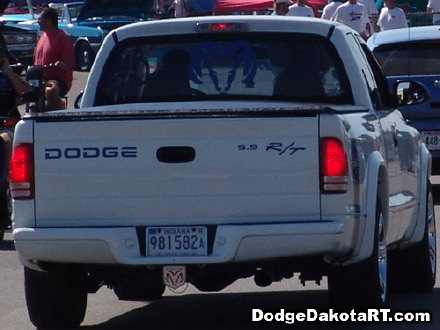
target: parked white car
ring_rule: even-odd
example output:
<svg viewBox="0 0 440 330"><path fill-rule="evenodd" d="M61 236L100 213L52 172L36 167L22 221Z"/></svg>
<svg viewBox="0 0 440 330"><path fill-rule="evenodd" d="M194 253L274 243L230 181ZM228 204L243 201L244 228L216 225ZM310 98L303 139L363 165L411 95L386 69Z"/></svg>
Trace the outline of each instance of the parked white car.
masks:
<svg viewBox="0 0 440 330"><path fill-rule="evenodd" d="M31 114L17 124L10 185L13 198L14 243L25 268L25 286L30 318L37 327L77 327L84 318L88 295L106 284L113 288L120 299L151 299L160 297L166 285L174 289L188 282L203 291L219 291L238 279L253 276L257 285L264 286L299 273L303 282L328 276L330 305L349 308L376 306L386 300L388 289L429 292L434 285L436 266L434 206L430 186L430 155L418 131L406 124L387 88L386 80L362 38L344 25L317 19L275 17L224 17L216 16L138 23L114 30L103 43L90 74L79 110Z"/></svg>

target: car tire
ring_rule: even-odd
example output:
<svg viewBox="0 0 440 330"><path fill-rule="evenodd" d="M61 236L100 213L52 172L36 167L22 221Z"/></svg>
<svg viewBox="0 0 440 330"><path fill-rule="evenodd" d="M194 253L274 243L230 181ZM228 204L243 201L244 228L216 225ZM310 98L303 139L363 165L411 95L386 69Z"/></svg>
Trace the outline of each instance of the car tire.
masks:
<svg viewBox="0 0 440 330"><path fill-rule="evenodd" d="M90 71L91 68L94 60L94 55L93 50L90 45L86 42L82 42L77 46L76 50L76 54L77 70L80 71Z"/></svg>
<svg viewBox="0 0 440 330"><path fill-rule="evenodd" d="M39 329L59 329L74 328L78 327L83 320L85 315L87 303L87 291L83 281L81 275L76 272L57 272L59 271L43 272L35 271L26 267L24 268L25 294L30 320Z"/></svg>
<svg viewBox="0 0 440 330"><path fill-rule="evenodd" d="M423 240L405 249L390 251L389 255L390 289L391 292L411 292L418 293L431 292L435 284L436 272L436 230L434 206L432 187L428 181L425 227Z"/></svg>
<svg viewBox="0 0 440 330"><path fill-rule="evenodd" d="M377 201L375 230L373 251L370 257L358 263L344 267L338 266L333 267L328 274L329 302L331 307L340 310L350 310L354 308L364 309L365 308L375 308L385 303L387 296L387 250L384 238L384 218L380 201Z"/></svg>

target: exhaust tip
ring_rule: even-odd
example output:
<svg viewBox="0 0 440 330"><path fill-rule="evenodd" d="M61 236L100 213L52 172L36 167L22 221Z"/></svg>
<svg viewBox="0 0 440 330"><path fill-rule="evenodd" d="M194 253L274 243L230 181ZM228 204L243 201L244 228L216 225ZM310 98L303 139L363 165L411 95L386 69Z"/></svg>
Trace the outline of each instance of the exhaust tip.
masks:
<svg viewBox="0 0 440 330"><path fill-rule="evenodd" d="M254 279L254 281L257 286L262 287L266 287L272 284L272 279L271 275L267 272L263 271L259 271L255 274Z"/></svg>

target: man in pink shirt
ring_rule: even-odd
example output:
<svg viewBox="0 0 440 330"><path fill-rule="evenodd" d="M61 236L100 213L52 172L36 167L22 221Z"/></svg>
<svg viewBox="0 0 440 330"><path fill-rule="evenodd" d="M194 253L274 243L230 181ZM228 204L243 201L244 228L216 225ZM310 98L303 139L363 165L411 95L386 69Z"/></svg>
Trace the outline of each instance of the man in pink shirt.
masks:
<svg viewBox="0 0 440 330"><path fill-rule="evenodd" d="M64 109L66 105L61 98L65 96L72 86L73 74L73 68L75 63L75 59L73 42L69 35L58 28L58 14L53 8L45 8L40 16L39 21L41 29L45 32L38 42L35 55L35 65L45 66L44 73L45 73L46 87L45 93L47 101L47 106L48 110L55 110Z"/></svg>

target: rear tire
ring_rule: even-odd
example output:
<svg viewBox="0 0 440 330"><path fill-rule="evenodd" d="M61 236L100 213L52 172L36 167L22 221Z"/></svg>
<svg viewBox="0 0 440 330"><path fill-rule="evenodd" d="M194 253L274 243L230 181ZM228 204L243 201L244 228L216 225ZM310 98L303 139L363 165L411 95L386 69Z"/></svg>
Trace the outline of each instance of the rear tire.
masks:
<svg viewBox="0 0 440 330"><path fill-rule="evenodd" d="M407 248L400 250L391 251L389 255L390 259L389 267L390 273L390 288L391 292L411 292L418 293L431 292L435 284L436 272L436 230L434 206L432 188L431 184L428 182L425 228L423 239L418 243Z"/></svg>
<svg viewBox="0 0 440 330"><path fill-rule="evenodd" d="M87 292L84 279L78 272L51 272L38 272L25 267L24 269L25 289L26 301L31 322L39 329L59 329L74 328L78 327L83 320L85 315L87 303Z"/></svg>
<svg viewBox="0 0 440 330"><path fill-rule="evenodd" d="M340 310L349 310L355 308L361 309L378 307L386 301L387 295L387 251L384 239L384 218L380 201L377 201L376 218L373 252L370 257L365 260L355 264L344 267L334 267L328 275L329 297L330 307Z"/></svg>
<svg viewBox="0 0 440 330"><path fill-rule="evenodd" d="M94 55L93 50L90 45L86 42L81 42L77 47L76 52L77 70L80 71L90 71L91 68L94 60Z"/></svg>

